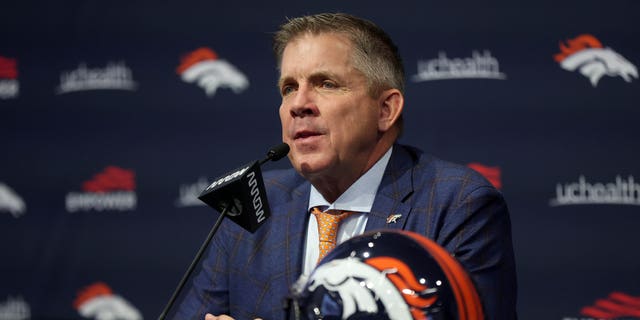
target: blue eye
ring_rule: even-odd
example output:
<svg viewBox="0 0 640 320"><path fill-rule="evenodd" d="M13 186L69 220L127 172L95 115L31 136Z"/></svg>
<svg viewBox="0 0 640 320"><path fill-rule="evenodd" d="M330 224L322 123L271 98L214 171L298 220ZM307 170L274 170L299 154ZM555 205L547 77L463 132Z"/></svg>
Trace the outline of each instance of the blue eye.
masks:
<svg viewBox="0 0 640 320"><path fill-rule="evenodd" d="M324 81L322 82L322 86L323 88L332 89L337 88L337 86L334 82L328 81Z"/></svg>
<svg viewBox="0 0 640 320"><path fill-rule="evenodd" d="M281 92L282 95L285 96L289 94L295 90L295 88L294 87L290 85L287 85L282 87Z"/></svg>

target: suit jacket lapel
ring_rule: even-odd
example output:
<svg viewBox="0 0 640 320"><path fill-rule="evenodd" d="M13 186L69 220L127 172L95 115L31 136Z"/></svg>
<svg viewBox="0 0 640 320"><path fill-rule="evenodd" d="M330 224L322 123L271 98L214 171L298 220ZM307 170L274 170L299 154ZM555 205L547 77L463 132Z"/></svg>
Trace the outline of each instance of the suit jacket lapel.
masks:
<svg viewBox="0 0 640 320"><path fill-rule="evenodd" d="M387 228L398 229L403 229L411 211L411 206L402 201L413 192L413 185L412 176L414 163L409 151L400 145L395 144L393 151L377 193L372 209L369 215L365 231L370 231Z"/></svg>
<svg viewBox="0 0 640 320"><path fill-rule="evenodd" d="M414 165L412 156L406 148L396 144L380 185L371 211L369 215L365 231L369 231L387 228L403 229L411 210L411 206L401 201L413 192L412 174ZM310 188L310 182L304 181L292 190L290 200L275 206L272 212L279 212L285 215L283 228L279 229L282 235L272 235L278 237L284 237L285 250L274 250L274 254L282 252L282 259L285 270L287 282L287 291L295 282L302 271L302 256L306 238L306 231L309 217L307 210ZM394 215L398 215L394 222L387 223L387 219Z"/></svg>
<svg viewBox="0 0 640 320"><path fill-rule="evenodd" d="M306 182L298 186L292 193L292 200L279 207L278 210L282 210L287 213L286 229L284 230L285 242L285 253L289 256L282 257L286 264L287 286L290 288L302 272L302 256L304 249L309 215L307 213L307 209L310 190L310 184Z"/></svg>

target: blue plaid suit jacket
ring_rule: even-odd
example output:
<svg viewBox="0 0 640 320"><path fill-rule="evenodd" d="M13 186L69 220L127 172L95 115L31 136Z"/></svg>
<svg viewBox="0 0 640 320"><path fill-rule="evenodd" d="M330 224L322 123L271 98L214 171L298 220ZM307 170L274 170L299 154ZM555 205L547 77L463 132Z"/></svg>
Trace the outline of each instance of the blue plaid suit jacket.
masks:
<svg viewBox="0 0 640 320"><path fill-rule="evenodd" d="M385 172L366 225L367 231L389 228L403 229L420 233L435 241L455 256L471 275L478 289L488 319L516 319L516 276L509 214L501 193L473 170L428 156L416 149L396 144ZM212 241L201 272L196 276L186 299L181 303L178 319L204 319L204 313L228 314L239 320L262 318L266 320L281 320L285 318L283 302L291 286L301 274L303 249L309 215L307 211L310 184L292 169L266 172L264 176L272 216L253 235L226 219ZM401 214L397 223L386 224L390 214Z"/></svg>

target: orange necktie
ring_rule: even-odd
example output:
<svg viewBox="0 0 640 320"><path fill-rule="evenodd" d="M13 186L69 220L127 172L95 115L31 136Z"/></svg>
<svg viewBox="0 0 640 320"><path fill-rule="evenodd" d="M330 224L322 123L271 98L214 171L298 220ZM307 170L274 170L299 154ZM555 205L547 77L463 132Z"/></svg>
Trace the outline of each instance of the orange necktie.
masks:
<svg viewBox="0 0 640 320"><path fill-rule="evenodd" d="M319 252L318 263L330 251L336 246L337 232L340 224L340 222L356 212L336 210L330 210L323 212L316 207L312 207L312 212L316 217L317 221L319 238Z"/></svg>

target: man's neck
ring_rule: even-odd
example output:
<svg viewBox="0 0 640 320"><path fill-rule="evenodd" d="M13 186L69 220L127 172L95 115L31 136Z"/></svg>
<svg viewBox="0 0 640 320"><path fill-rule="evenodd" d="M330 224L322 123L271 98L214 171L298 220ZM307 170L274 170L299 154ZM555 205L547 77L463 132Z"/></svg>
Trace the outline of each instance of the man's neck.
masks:
<svg viewBox="0 0 640 320"><path fill-rule="evenodd" d="M334 209L361 212L369 212L373 204L379 186L381 182L391 156L393 149L389 149L378 162L363 175L359 178L333 202L328 202L316 188L312 185L309 201L309 209L316 207L321 207L325 210L330 209Z"/></svg>
<svg viewBox="0 0 640 320"><path fill-rule="evenodd" d="M389 150L392 146L392 143L383 149L372 152L372 156L367 161L363 167L359 168L351 169L346 172L340 172L331 174L315 176L309 179L311 183L329 203L333 203L337 199L352 185L378 162Z"/></svg>

